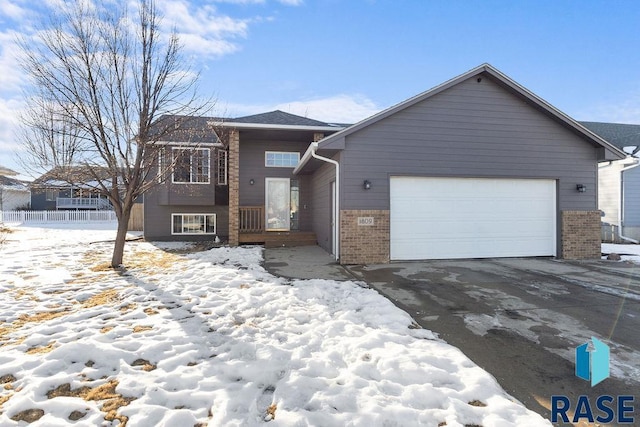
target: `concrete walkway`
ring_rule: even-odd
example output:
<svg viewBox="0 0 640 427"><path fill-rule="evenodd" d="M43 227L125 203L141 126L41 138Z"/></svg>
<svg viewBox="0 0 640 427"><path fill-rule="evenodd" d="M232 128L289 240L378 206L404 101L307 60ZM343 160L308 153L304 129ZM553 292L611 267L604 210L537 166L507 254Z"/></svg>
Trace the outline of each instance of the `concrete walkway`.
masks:
<svg viewBox="0 0 640 427"><path fill-rule="evenodd" d="M355 280L354 276L342 266L336 262L332 255L328 253L319 246L301 246L297 247L269 248L265 250L264 254L265 262L265 269L271 273L278 276L294 279L322 279L343 281L346 280Z"/></svg>

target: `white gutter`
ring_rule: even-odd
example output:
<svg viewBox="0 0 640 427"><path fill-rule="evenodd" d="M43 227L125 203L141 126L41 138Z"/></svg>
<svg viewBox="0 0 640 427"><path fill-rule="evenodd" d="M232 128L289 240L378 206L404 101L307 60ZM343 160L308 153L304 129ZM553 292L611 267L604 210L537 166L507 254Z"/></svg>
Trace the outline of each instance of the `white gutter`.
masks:
<svg viewBox="0 0 640 427"><path fill-rule="evenodd" d="M636 244L640 244L640 241L627 237L622 234L623 230L623 224L622 211L623 207L624 187L624 182L623 175L624 177L624 172L635 168L640 166L638 162L630 166L624 168L620 170L620 183L621 187L618 207L618 220L619 224L617 232L619 238Z"/></svg>
<svg viewBox="0 0 640 427"><path fill-rule="evenodd" d="M337 262L339 260L340 248L340 242L339 238L340 234L340 226L339 228L340 220L340 189L339 191L340 185L339 175L340 170L338 162L334 160L319 155L315 152L318 148L318 142L313 142L305 152L297 167L293 172L295 175L304 166L311 157L335 165L336 170L335 185L335 193L334 195L335 199L333 203L334 207L334 214L333 216L335 220L333 241L335 246L335 253L334 255Z"/></svg>

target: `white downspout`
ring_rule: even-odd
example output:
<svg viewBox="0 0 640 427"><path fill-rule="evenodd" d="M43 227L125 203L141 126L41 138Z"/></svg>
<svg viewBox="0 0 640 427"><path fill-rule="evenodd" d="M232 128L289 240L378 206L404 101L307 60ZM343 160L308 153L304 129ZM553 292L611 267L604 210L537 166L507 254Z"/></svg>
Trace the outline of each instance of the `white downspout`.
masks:
<svg viewBox="0 0 640 427"><path fill-rule="evenodd" d="M338 262L340 251L340 242L339 238L340 234L340 219L339 215L340 211L340 198L339 164L337 161L318 155L316 152L319 143L315 142L310 145L312 157L322 161L334 164L336 169L336 178L334 207L334 215L335 221L333 241L335 242L335 258Z"/></svg>
<svg viewBox="0 0 640 427"><path fill-rule="evenodd" d="M621 186L620 190L620 194L618 206L618 220L619 224L617 232L619 238L636 244L640 243L638 240L627 237L622 234L623 230L623 218L622 211L623 207L624 187L624 182L623 175L624 177L624 172L635 168L640 166L640 163L636 163L632 165L624 168L620 170L620 184Z"/></svg>

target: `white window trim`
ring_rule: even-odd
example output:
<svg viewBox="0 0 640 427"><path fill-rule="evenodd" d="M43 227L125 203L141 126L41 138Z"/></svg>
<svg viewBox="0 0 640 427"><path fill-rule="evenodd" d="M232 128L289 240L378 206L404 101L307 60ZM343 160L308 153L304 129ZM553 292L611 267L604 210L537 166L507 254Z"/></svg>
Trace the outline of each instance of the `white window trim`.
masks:
<svg viewBox="0 0 640 427"><path fill-rule="evenodd" d="M171 230L171 235L182 235L180 236L189 235L217 235L217 214L213 213L171 213L171 225L170 223ZM205 216L205 231L207 227L206 218L210 216L214 216L214 222L213 227L214 231L210 233L204 232L200 232L184 233L186 232L178 233L174 232L173 223L174 225L174 217L179 216L187 216L185 215L198 216ZM184 223L182 229L184 232Z"/></svg>
<svg viewBox="0 0 640 427"><path fill-rule="evenodd" d="M218 156L218 162L217 164L218 168L217 185L228 185L227 170L228 172L228 151L224 150L217 150Z"/></svg>
<svg viewBox="0 0 640 427"><path fill-rule="evenodd" d="M273 151L272 151L265 151L265 167L282 168L289 168L294 169L300 162L300 153L298 152ZM293 166L288 166L268 165L267 162L267 158L268 154L288 154L286 155L294 154L297 156L297 160L298 160L297 164Z"/></svg>
<svg viewBox="0 0 640 427"><path fill-rule="evenodd" d="M211 152L210 148L196 148L172 147L172 155L171 159L172 163L172 184L195 184L197 185L202 184L210 184L211 180ZM174 154L175 150L184 151L188 150L192 152L195 151L207 151L209 154L207 158L207 181L193 181L194 176L193 169L193 159L190 153L190 181L186 182L180 181L175 181L175 177L174 173L175 169L175 158Z"/></svg>

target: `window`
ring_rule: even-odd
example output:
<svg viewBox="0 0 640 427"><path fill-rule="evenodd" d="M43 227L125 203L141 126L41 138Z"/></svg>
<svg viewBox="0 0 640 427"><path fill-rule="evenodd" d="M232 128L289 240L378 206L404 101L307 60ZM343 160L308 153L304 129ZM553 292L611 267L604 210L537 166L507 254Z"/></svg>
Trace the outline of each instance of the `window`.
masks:
<svg viewBox="0 0 640 427"><path fill-rule="evenodd" d="M210 234L216 234L216 214L172 214L172 235L187 235Z"/></svg>
<svg viewBox="0 0 640 427"><path fill-rule="evenodd" d="M173 183L210 183L210 148L200 148L194 149L175 147L172 149L173 159Z"/></svg>
<svg viewBox="0 0 640 427"><path fill-rule="evenodd" d="M298 165L300 158L300 152L279 152L265 151L265 167L289 167L294 168Z"/></svg>
<svg viewBox="0 0 640 427"><path fill-rule="evenodd" d="M56 189L47 188L49 189L45 189L45 193L46 201L56 201L58 196L58 190Z"/></svg>
<svg viewBox="0 0 640 427"><path fill-rule="evenodd" d="M218 159L217 182L218 185L227 185L227 178L228 156L228 152L224 150L218 150Z"/></svg>
<svg viewBox="0 0 640 427"><path fill-rule="evenodd" d="M291 212L290 227L291 230L299 230L299 200L300 202L299 193L299 185L298 180L290 179L290 208Z"/></svg>

